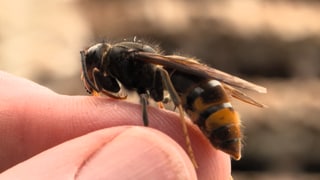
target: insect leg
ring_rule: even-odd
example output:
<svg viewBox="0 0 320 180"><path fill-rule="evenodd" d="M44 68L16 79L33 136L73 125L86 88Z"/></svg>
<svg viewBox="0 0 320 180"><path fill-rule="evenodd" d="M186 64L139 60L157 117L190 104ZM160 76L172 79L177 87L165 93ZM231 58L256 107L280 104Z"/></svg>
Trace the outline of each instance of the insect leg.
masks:
<svg viewBox="0 0 320 180"><path fill-rule="evenodd" d="M148 94L144 93L140 94L139 93L140 99L141 104L142 106L142 117L144 125L144 126L148 126L149 123L148 120L147 108L148 102Z"/></svg>
<svg viewBox="0 0 320 180"><path fill-rule="evenodd" d="M160 101L163 101L164 97L164 91L162 79L161 73L159 71L155 71L155 74L153 83L152 87L149 91L150 93L150 97L157 102L158 106L160 109L164 109L164 104Z"/></svg>
<svg viewBox="0 0 320 180"><path fill-rule="evenodd" d="M127 93L126 95L125 90L121 89L117 81L112 77L107 75L103 75L98 69L99 68L94 68L92 74L93 72L93 79L95 87L100 91L97 92L101 92L106 95L113 98L120 99L124 99L127 97Z"/></svg>
<svg viewBox="0 0 320 180"><path fill-rule="evenodd" d="M181 100L172 83L169 75L167 71L161 68L157 68L157 71L161 73L163 84L166 88L169 93L174 104L178 108L183 131L185 138L186 143L189 156L191 160L195 167L196 168L198 168L197 162L196 162L194 154L188 132L185 119L184 118L184 109L183 111Z"/></svg>
<svg viewBox="0 0 320 180"><path fill-rule="evenodd" d="M149 91L150 93L151 98L155 100L157 102L162 101L164 98L164 91L162 79L161 73L159 71L155 71L154 78L152 86Z"/></svg>

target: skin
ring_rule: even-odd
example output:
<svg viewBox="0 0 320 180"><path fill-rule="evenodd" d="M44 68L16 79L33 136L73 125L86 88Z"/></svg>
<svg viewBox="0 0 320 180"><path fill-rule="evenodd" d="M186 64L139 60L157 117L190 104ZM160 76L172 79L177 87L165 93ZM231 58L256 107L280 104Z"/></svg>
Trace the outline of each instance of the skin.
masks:
<svg viewBox="0 0 320 180"><path fill-rule="evenodd" d="M104 97L80 96L70 96L58 94L45 87L39 85L31 81L0 71L0 173L0 179L126 179L134 177L136 179L229 179L231 172L230 157L226 154L213 148L209 142L194 124L187 122L191 142L199 168L195 170L185 150L186 148L180 122L177 113L152 107L148 107L150 127L143 127L140 105Z"/></svg>

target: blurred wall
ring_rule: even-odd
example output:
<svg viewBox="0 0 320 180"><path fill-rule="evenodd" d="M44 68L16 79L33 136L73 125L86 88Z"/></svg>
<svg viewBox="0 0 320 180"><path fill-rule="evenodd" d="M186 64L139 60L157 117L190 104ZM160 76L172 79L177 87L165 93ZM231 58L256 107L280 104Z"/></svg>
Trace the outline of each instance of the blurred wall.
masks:
<svg viewBox="0 0 320 180"><path fill-rule="evenodd" d="M79 56L79 51L90 36L91 33L89 28L90 24L85 21L73 0L58 0L52 1L30 0L21 1L13 0L0 0L1 7L0 14L0 69L24 77L29 78L56 90L60 92L71 93L75 87L69 88L63 85L67 79L71 79L80 72ZM75 85L80 83L70 83Z"/></svg>

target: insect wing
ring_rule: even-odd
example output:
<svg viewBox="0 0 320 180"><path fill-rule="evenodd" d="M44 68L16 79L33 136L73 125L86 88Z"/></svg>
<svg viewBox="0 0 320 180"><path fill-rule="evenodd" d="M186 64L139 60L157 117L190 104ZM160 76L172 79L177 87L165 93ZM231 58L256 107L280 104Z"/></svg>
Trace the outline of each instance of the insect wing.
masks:
<svg viewBox="0 0 320 180"><path fill-rule="evenodd" d="M224 88L228 93L229 94L233 97L238 99L249 104L259 107L263 108L267 107L267 106L258 102L244 93L228 85L224 84L222 84Z"/></svg>
<svg viewBox="0 0 320 180"><path fill-rule="evenodd" d="M212 78L220 81L232 86L249 90L255 91L261 93L265 93L267 92L266 88L252 83L237 77L221 71L210 67L200 63L192 59L180 56L165 56L158 54L154 53L142 52L136 52L135 58L139 60L172 68L184 72L200 76L206 78Z"/></svg>

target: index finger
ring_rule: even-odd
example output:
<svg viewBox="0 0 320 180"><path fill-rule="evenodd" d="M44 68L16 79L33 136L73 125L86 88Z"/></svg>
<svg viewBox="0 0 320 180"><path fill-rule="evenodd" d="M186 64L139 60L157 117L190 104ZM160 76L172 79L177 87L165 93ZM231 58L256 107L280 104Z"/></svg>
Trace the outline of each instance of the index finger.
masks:
<svg viewBox="0 0 320 180"><path fill-rule="evenodd" d="M139 105L103 97L71 96L59 95L47 89L32 82L8 74L0 73L0 83L4 86L0 90L0 115L1 122L0 137L6 137L0 141L0 145L3 153L0 154L0 169L3 170L36 154L49 148L68 140L99 129L110 127L125 125L142 125L141 109ZM199 179L211 179L216 178L219 174L230 175L230 160L229 156L213 148L209 142L195 125L188 123L188 128L192 145L199 167L197 171ZM150 127L157 129L168 135L185 149L186 148L179 118L176 113L149 107L148 110L150 123ZM21 87L25 90L20 91Z"/></svg>

